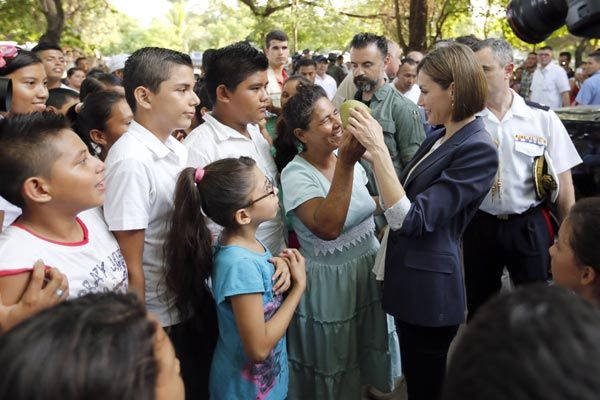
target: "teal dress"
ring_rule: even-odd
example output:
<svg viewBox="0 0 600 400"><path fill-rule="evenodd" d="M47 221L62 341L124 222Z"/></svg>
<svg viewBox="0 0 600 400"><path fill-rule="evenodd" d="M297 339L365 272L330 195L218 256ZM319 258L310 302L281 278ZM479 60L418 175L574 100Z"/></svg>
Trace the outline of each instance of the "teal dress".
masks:
<svg viewBox="0 0 600 400"><path fill-rule="evenodd" d="M386 317L381 305L381 295L372 270L379 244L375 236L373 216L375 204L366 187L367 179L364 169L357 163L355 167L351 201L342 234L336 240L324 241L314 235L298 218L295 211L298 206L313 198L326 197L331 185L325 176L300 156L296 156L282 172L281 180L283 189L284 206L300 242L301 252L306 259L307 277L307 289L295 313L287 333L290 382L288 396L290 400L303 399L360 399L361 385L370 384L382 391L389 392L393 387Z"/></svg>

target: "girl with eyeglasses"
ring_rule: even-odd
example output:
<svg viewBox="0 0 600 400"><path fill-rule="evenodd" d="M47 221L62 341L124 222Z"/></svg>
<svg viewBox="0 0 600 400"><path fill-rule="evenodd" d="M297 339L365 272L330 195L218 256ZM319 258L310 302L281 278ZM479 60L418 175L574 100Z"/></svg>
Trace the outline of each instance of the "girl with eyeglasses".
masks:
<svg viewBox="0 0 600 400"><path fill-rule="evenodd" d="M253 159L246 157L221 159L203 168L186 168L179 176L175 190L174 210L165 247L169 268L166 278L167 283L175 295L177 305L184 315L193 315L202 324L202 315L216 303L219 333L210 371L209 390L211 399L286 399L288 386L288 368L285 333L306 286L304 259L297 250L286 249L278 256L288 264L292 285L284 300L281 287L274 285L274 258L265 245L255 237L259 224L276 217L279 210L277 190L256 165ZM214 248L210 231L207 226L207 217L224 228ZM213 299L206 285L211 278Z"/></svg>

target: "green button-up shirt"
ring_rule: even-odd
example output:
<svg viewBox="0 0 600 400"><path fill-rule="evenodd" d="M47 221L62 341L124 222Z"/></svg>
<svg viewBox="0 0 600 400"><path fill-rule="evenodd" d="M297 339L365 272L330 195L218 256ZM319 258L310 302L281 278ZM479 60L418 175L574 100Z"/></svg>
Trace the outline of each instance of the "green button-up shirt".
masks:
<svg viewBox="0 0 600 400"><path fill-rule="evenodd" d="M389 150L394 167L398 176L400 175L403 169L413 157L425 138L425 134L423 125L418 107L411 101L396 91L386 82L382 87L375 92L369 105L373 116L383 128L384 138L386 144ZM362 92L357 92L355 99L362 101Z"/></svg>

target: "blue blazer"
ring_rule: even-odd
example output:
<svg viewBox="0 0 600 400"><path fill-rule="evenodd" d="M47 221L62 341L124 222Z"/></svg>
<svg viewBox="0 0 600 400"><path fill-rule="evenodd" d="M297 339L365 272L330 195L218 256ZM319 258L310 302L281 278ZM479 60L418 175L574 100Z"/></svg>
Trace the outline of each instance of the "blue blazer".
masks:
<svg viewBox="0 0 600 400"><path fill-rule="evenodd" d="M434 327L456 325L464 322L465 299L461 266L460 247L463 232L492 186L498 167L498 153L480 117L462 128L418 165L407 180L406 175L445 132L444 127L427 137L413 158L403 170L400 180L412 205L400 229L396 231L390 231L386 256L383 295L383 305L386 312L405 322L416 325Z"/></svg>

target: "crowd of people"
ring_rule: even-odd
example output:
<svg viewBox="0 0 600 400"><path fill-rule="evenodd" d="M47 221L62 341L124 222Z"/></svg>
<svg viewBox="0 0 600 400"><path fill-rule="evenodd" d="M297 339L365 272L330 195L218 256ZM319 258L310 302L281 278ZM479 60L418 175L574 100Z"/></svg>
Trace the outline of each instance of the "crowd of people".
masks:
<svg viewBox="0 0 600 400"><path fill-rule="evenodd" d="M223 399L392 399L405 383L409 400L596 398L600 385L583 371L596 371L600 358L594 343L600 334L599 288L600 254L595 243L600 227L600 198L576 200L570 170L582 161L553 108L573 103L565 70L552 62L552 48L530 54L518 76L511 46L503 39L466 37L440 42L426 54L402 51L396 42L372 33L357 33L349 44L349 69L340 55L303 55L290 62L287 34L272 30L260 50L244 41L204 52L201 77L196 75L189 55L156 46L137 50L111 72L94 70L86 58L67 70L66 52L56 44L40 43L30 51L10 46L0 48L0 77L11 81L12 94L0 121L0 360L0 398ZM586 64L587 77L575 98L576 104L596 104L600 53L592 52ZM506 273L517 290L497 299Z"/></svg>

